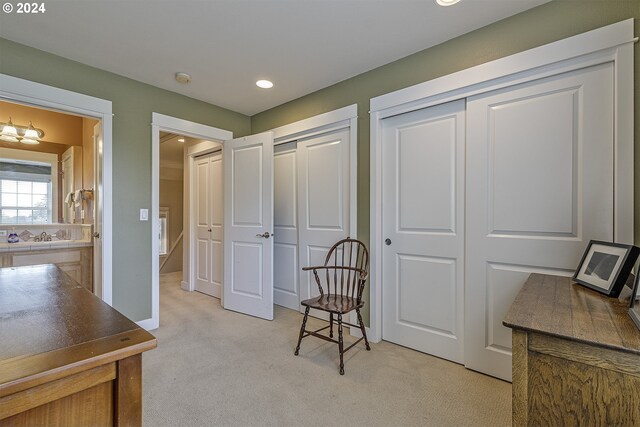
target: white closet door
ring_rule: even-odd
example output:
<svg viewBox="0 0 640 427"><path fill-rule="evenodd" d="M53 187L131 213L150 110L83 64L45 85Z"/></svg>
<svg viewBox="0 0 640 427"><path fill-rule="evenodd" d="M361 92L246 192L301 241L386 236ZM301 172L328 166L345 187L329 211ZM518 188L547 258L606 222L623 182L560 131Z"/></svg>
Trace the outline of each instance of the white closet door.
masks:
<svg viewBox="0 0 640 427"><path fill-rule="evenodd" d="M210 158L209 175L209 180L211 190L210 195L211 204L210 211L210 224L211 228L210 245L211 283L213 288L211 295L218 298L222 297L223 279L223 217L224 207L223 200L224 196L223 181L222 153L217 153Z"/></svg>
<svg viewBox="0 0 640 427"><path fill-rule="evenodd" d="M274 150L274 285L274 303L298 311L300 307L300 299L298 283L299 272L298 263L298 231L297 166L296 142L277 145Z"/></svg>
<svg viewBox="0 0 640 427"><path fill-rule="evenodd" d="M222 155L218 153L198 158L195 162L194 180L196 189L196 236L195 240L196 254L195 269L196 275L195 290L219 298L221 297L222 283L222 211L223 207L222 170Z"/></svg>
<svg viewBox="0 0 640 427"><path fill-rule="evenodd" d="M459 363L463 362L464 300L464 183L465 101L461 100L393 117L383 121L383 196L383 213L382 271L383 339Z"/></svg>
<svg viewBox="0 0 640 427"><path fill-rule="evenodd" d="M597 66L516 86L470 98L467 105L467 237L465 363L467 367L507 380L511 380L511 330L501 325L504 315L529 274L535 272L571 276L589 239L613 240L613 68L611 64Z"/></svg>
<svg viewBox="0 0 640 427"><path fill-rule="evenodd" d="M224 308L271 320L273 319L273 240L270 236L273 232L273 135L271 131L260 134L225 141L223 150L224 176Z"/></svg>
<svg viewBox="0 0 640 427"><path fill-rule="evenodd" d="M338 241L349 236L349 145L349 129L345 129L298 141L298 199L299 235L299 266L323 265L329 249ZM319 295L317 286L308 272L300 272L300 298L303 300Z"/></svg>

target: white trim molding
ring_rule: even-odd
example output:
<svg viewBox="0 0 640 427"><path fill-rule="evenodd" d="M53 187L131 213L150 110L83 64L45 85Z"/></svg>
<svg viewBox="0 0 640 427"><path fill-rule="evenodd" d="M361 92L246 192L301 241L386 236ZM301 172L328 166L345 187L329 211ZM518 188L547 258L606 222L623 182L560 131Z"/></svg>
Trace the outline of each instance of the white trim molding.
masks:
<svg viewBox="0 0 640 427"><path fill-rule="evenodd" d="M271 130L274 134L274 145L276 145L292 141L302 138L306 138L339 129L351 126L351 121L357 118L357 103L352 105L318 115L282 126Z"/></svg>
<svg viewBox="0 0 640 427"><path fill-rule="evenodd" d="M160 209L159 202L160 138L160 131L164 131L178 134L184 136L221 142L233 138L233 133L229 131L170 116L153 112L152 117L152 188L151 207L152 229L150 242L152 257L151 269L152 285L152 317L137 324L148 330L158 329L159 325L159 244L159 223L156 219ZM190 252L191 243L190 234L190 206L188 197L190 185L190 167L193 162L193 150L190 146L189 155L185 156L184 179L184 196L183 229L188 231L183 236L183 281L181 281L181 288L187 290L193 290L192 270ZM206 141L197 145L207 144Z"/></svg>
<svg viewBox="0 0 640 427"><path fill-rule="evenodd" d="M139 321L135 322L138 326L148 331L150 331L158 328L158 324L155 322L153 318L149 318Z"/></svg>
<svg viewBox="0 0 640 427"><path fill-rule="evenodd" d="M95 118L101 121L102 125L103 151L102 155L103 163L103 190L101 195L103 202L102 236L100 240L102 247L102 289L100 298L111 306L113 301L112 278L113 271L112 260L112 161L112 105L110 101L66 90L18 78L0 73L0 99L59 111Z"/></svg>
<svg viewBox="0 0 640 427"><path fill-rule="evenodd" d="M530 81L599 64L610 62L614 63L615 85L614 160L615 164L614 195L614 241L624 243L633 243L633 181L634 167L633 160L634 94L633 45L634 41L633 18L470 68L374 98L370 99L370 244L371 248L370 303L370 341L377 342L382 339L382 291L381 287L382 269L381 241L382 237L382 120L392 116Z"/></svg>

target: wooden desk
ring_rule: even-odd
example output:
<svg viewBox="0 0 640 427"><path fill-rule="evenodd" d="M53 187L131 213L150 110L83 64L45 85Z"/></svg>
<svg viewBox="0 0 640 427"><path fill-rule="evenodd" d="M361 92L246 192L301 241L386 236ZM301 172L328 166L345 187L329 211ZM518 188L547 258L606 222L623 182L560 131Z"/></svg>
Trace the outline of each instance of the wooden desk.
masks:
<svg viewBox="0 0 640 427"><path fill-rule="evenodd" d="M627 314L628 305L571 282L569 278L532 273L512 305L503 322L505 326L512 328L513 346L513 401L513 426L534 425L640 425L640 332Z"/></svg>
<svg viewBox="0 0 640 427"><path fill-rule="evenodd" d="M156 339L150 334L93 295L54 265L7 268L0 269L0 426L85 426L104 425L139 426L142 422L141 401L141 352L156 348Z"/></svg>

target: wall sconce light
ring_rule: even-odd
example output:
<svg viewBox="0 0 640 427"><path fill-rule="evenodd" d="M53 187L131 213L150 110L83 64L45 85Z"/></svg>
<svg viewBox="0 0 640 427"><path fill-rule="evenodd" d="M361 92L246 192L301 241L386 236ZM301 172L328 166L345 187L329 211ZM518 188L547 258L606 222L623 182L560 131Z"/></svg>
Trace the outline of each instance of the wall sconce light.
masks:
<svg viewBox="0 0 640 427"><path fill-rule="evenodd" d="M21 126L13 124L11 118L9 118L9 122L5 123L0 122L0 140L11 142L20 142L24 144L31 145L39 144L40 140L44 137L44 132L40 129L34 128L33 124L30 121L29 126Z"/></svg>

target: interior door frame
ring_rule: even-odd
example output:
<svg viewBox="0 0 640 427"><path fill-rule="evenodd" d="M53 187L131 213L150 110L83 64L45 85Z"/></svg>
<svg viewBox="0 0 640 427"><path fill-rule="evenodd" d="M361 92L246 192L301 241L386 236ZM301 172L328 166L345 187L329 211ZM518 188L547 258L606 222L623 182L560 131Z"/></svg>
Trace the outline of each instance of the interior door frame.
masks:
<svg viewBox="0 0 640 427"><path fill-rule="evenodd" d="M97 119L102 123L103 153L103 180L102 184L103 192L101 196L103 201L101 238L99 241L102 245L102 290L96 295L111 306L113 300L112 279L112 196L113 192L112 175L112 102L107 100L3 74L0 74L0 99L24 104Z"/></svg>
<svg viewBox="0 0 640 427"><path fill-rule="evenodd" d="M389 117L448 102L541 78L608 62L614 62L614 112L614 242L633 243L634 234L633 213L633 177L634 173L633 152L633 130L634 126L633 97L634 76L633 61L633 45L638 39L634 38L633 19L623 21L460 71L371 99L370 104L370 249L371 254L370 295L370 326L369 339L373 342L379 342L382 337L382 246L382 120Z"/></svg>
<svg viewBox="0 0 640 427"><path fill-rule="evenodd" d="M151 268L152 286L152 317L136 323L147 330L157 329L159 325L159 245L159 222L155 220L159 212L159 190L160 132L164 131L211 141L201 143L189 148L185 156L184 171L184 196L188 195L191 183L191 175L195 156L211 151L225 140L233 138L233 133L230 131L158 113L153 112L151 125L152 131L152 167L151 210L152 228L150 245L152 256ZM181 284L182 288L188 290L193 290L193 262L190 233L185 233L183 237L183 280ZM183 229L191 230L191 197L183 197ZM198 145L199 149L192 149Z"/></svg>

